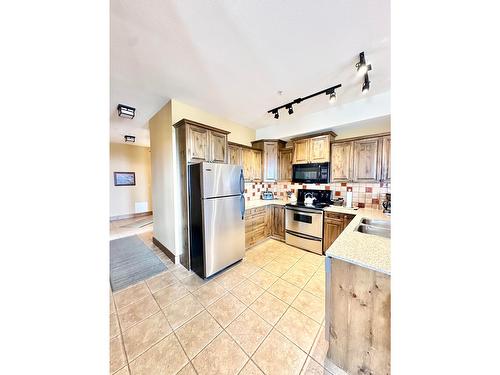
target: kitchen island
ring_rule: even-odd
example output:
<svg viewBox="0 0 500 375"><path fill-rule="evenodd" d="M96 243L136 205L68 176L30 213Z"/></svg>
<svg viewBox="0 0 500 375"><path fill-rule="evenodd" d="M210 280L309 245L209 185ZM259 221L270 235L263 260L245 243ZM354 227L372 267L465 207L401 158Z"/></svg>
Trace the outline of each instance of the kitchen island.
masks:
<svg viewBox="0 0 500 375"><path fill-rule="evenodd" d="M329 343L328 358L336 365L350 374L390 374L390 303L391 297L390 274L391 270L390 247L390 239L372 234L361 233L356 230L363 219L388 220L390 219L379 210L369 209L359 209L354 218L326 252L326 282L325 331L326 339ZM342 207L328 207L338 212Z"/></svg>

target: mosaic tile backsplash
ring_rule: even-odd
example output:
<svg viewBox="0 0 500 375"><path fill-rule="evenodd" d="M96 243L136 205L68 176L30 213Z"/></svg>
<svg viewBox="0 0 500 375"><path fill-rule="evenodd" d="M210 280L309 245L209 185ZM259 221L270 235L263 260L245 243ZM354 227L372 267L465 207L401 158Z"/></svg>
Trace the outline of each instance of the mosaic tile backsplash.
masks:
<svg viewBox="0 0 500 375"><path fill-rule="evenodd" d="M361 208L382 208L382 203L385 198L385 194L391 192L390 183L365 183L339 182L327 184L304 184L280 181L273 183L253 183L251 182L245 183L245 196L247 200L253 200L260 199L261 192L267 190L273 192L274 196L279 199L286 199L286 192L290 191L296 195L298 189L333 190L332 197L343 197L346 201L346 193L348 188L352 188L353 194L353 206Z"/></svg>

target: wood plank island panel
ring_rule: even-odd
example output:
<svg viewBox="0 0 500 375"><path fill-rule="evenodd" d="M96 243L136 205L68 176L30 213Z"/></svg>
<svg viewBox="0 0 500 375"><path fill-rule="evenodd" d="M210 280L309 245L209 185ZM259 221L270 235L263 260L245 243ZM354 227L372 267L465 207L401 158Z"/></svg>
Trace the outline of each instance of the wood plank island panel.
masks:
<svg viewBox="0 0 500 375"><path fill-rule="evenodd" d="M389 375L391 371L390 366L390 356L391 342L390 338L391 304L391 295L390 276L385 274L343 261L337 259L327 258L331 263L331 272L327 273L329 288L327 288L327 311L326 332L329 343L328 356L336 365L351 374Z"/></svg>

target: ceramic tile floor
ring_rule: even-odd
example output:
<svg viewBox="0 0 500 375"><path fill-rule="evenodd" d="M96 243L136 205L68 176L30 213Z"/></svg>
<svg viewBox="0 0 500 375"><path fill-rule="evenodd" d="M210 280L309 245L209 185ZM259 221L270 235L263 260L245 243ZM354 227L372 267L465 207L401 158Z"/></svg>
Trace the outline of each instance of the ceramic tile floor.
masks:
<svg viewBox="0 0 500 375"><path fill-rule="evenodd" d="M134 218L110 221L110 240L130 236L136 234L145 234L152 233L153 224L149 224L142 227L126 227L126 225L129 225L139 221L143 222L141 221L148 219L153 220L153 215L147 215Z"/></svg>
<svg viewBox="0 0 500 375"><path fill-rule="evenodd" d="M203 280L180 265L175 265L163 255L163 259L168 268L166 272L112 294L110 298L110 373L119 375L194 374L346 374L326 358L328 344L324 338L324 289L325 285L324 258L287 245L279 241L270 239L246 251L244 260L212 278ZM151 232L140 236L155 252L162 252L151 243Z"/></svg>

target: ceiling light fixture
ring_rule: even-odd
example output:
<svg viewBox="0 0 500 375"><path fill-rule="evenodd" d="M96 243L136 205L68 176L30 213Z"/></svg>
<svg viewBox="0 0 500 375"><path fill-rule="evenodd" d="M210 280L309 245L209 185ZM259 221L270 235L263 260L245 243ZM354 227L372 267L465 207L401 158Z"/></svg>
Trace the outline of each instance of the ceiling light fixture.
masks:
<svg viewBox="0 0 500 375"><path fill-rule="evenodd" d="M362 88L362 93L365 94L369 91L370 85L369 77L367 72L364 76L364 82Z"/></svg>
<svg viewBox="0 0 500 375"><path fill-rule="evenodd" d="M336 101L336 96L335 89L330 89L332 90L328 90L325 92L327 96L328 94L329 96L329 103L332 104Z"/></svg>
<svg viewBox="0 0 500 375"><path fill-rule="evenodd" d="M371 70L371 65L372 64L368 65L366 63L364 52L361 52L359 55L359 62L355 65L357 69L358 74L360 75L364 75L365 74L370 70Z"/></svg>
<svg viewBox="0 0 500 375"><path fill-rule="evenodd" d="M122 104L118 104L117 108L118 112L118 116L126 118L133 119L135 116L135 108L125 105Z"/></svg>
<svg viewBox="0 0 500 375"><path fill-rule="evenodd" d="M371 64L366 64L366 62L364 52L359 53L359 62L355 65L358 73L364 75L364 80L362 88L362 93L365 94L369 91L370 87L370 82L368 74L368 72L372 70L372 68Z"/></svg>
<svg viewBox="0 0 500 375"><path fill-rule="evenodd" d="M128 142L135 143L135 136L130 135L126 135L124 136L125 142Z"/></svg>
<svg viewBox="0 0 500 375"><path fill-rule="evenodd" d="M301 103L303 101L309 99L313 97L321 94L325 94L330 95L330 101L335 100L336 98L335 89L342 87L341 83L336 85L328 88L302 98L298 98L291 102L272 109L266 112L274 114L274 118L277 119L279 118L278 110L284 108L288 109L288 112L290 115L294 113L292 105Z"/></svg>

